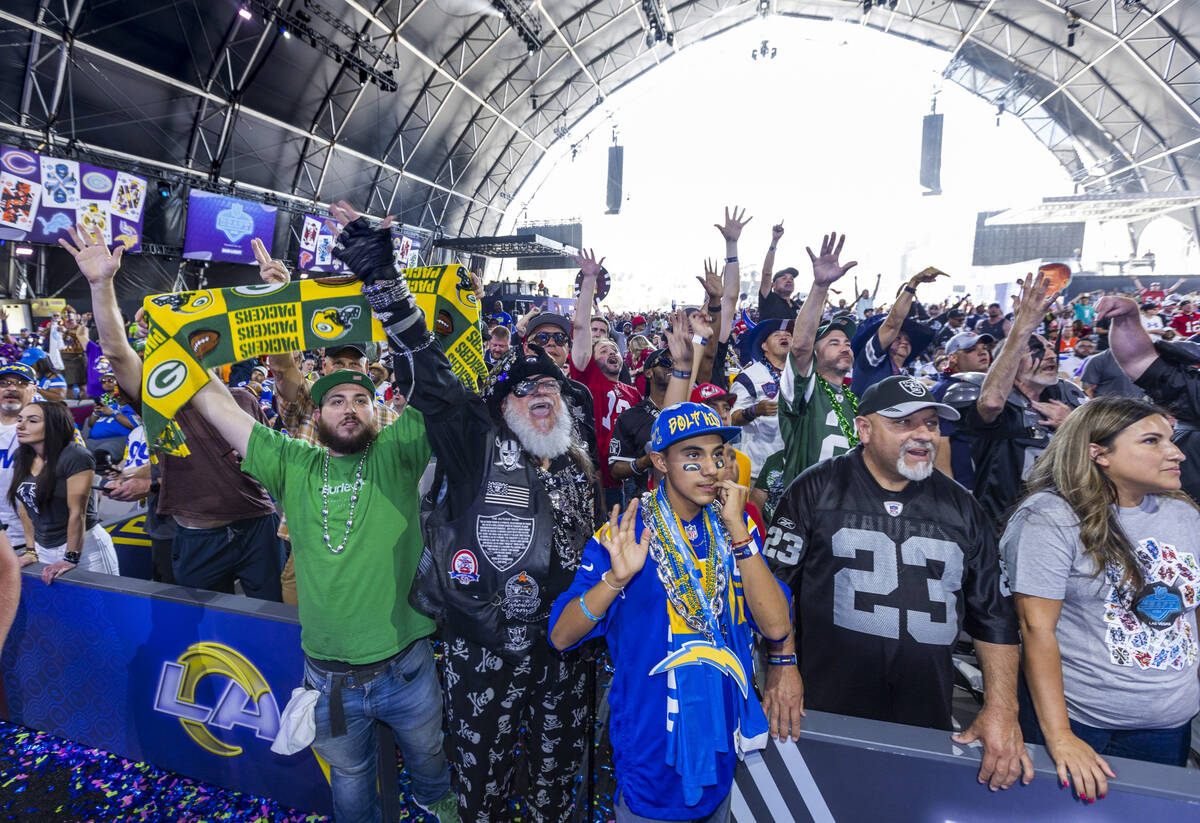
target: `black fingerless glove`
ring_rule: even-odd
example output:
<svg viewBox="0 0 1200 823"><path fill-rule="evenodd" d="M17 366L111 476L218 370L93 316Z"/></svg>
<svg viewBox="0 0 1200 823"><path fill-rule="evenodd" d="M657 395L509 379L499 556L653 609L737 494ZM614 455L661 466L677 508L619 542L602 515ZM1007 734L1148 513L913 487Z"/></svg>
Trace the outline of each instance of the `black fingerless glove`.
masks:
<svg viewBox="0 0 1200 823"><path fill-rule="evenodd" d="M364 217L359 217L344 227L331 254L344 264L368 286L377 280L394 278L398 270L395 263L391 231L387 228L372 229Z"/></svg>
<svg viewBox="0 0 1200 823"><path fill-rule="evenodd" d="M369 285L364 285L362 291L376 317L380 322L391 341L401 347L415 350L425 341L428 335L423 312L418 308L404 278L400 277L395 279L379 280Z"/></svg>

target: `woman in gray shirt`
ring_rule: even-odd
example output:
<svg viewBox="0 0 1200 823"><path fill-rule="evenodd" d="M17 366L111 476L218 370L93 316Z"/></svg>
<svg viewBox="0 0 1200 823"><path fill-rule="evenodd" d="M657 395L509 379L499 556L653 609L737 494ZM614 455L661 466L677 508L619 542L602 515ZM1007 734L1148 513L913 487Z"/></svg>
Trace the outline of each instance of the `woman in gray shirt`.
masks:
<svg viewBox="0 0 1200 823"><path fill-rule="evenodd" d="M1065 787L1069 775L1081 800L1091 803L1107 794L1107 778L1116 776L1102 754L1184 766L1190 745L1190 721L1200 708L1200 683L1197 676L1197 629L1195 609L1200 598L1200 510L1180 488L1181 451L1171 442L1172 427L1161 408L1130 398L1098 398L1072 411L1030 473L1028 495L1011 518L1001 542L1022 631L1024 682L1021 723L1027 741L1046 745Z"/></svg>

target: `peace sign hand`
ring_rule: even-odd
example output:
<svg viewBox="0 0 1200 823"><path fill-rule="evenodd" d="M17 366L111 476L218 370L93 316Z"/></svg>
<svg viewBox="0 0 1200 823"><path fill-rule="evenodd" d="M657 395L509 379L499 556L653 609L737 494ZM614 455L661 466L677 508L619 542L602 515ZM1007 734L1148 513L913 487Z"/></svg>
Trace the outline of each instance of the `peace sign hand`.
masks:
<svg viewBox="0 0 1200 823"><path fill-rule="evenodd" d="M635 537L639 501L635 500L626 510L618 525L620 506L614 506L611 512L608 524L599 534L598 538L608 553L612 569L611 576L613 585L622 588L642 569L647 556L651 532L650 528L644 528L640 542Z"/></svg>
<svg viewBox="0 0 1200 823"><path fill-rule="evenodd" d="M272 259L267 251L263 242L258 238L252 238L252 249L259 266L259 274L265 284L275 284L286 283L290 281L290 275L286 266L282 261Z"/></svg>

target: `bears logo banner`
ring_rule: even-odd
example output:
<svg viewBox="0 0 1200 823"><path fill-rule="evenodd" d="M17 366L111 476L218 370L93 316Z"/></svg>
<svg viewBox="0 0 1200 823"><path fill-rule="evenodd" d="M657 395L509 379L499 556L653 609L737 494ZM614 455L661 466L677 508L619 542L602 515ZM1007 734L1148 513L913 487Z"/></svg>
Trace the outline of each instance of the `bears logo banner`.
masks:
<svg viewBox="0 0 1200 823"><path fill-rule="evenodd" d="M385 339L384 332L361 293L361 283L351 276L323 278L146 296L143 303L148 327L143 370L143 418L151 448L177 456L188 456L183 435L171 419L209 379L210 368L254 357ZM478 376L486 373L478 324L479 305L464 266L452 265L404 270L404 274L430 329L434 331L457 376L474 391Z"/></svg>

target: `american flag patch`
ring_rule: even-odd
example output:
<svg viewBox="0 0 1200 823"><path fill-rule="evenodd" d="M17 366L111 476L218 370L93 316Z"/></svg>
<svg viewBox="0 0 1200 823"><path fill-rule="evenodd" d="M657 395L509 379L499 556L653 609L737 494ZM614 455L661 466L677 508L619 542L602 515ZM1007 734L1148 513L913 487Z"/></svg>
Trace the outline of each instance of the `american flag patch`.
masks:
<svg viewBox="0 0 1200 823"><path fill-rule="evenodd" d="M491 505L496 505L529 508L531 500L530 488L517 486L501 482L489 481L485 493L484 502Z"/></svg>

